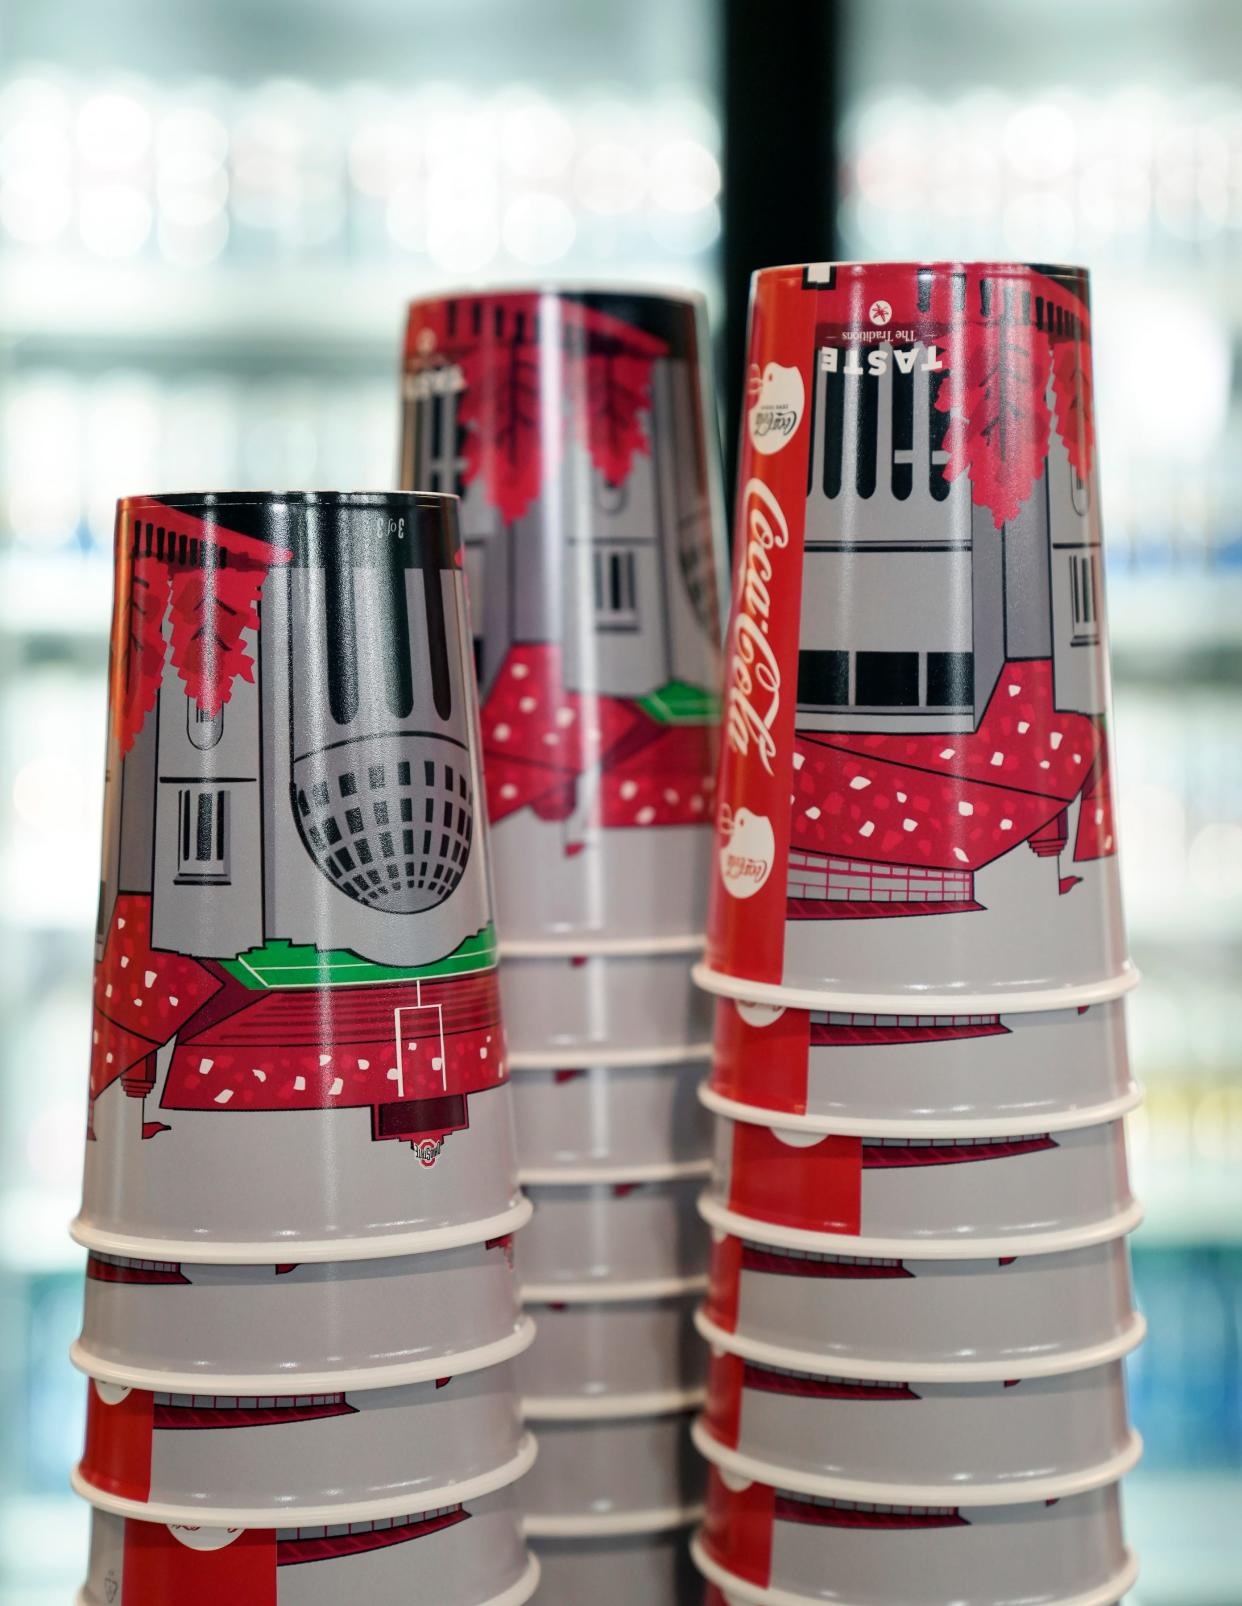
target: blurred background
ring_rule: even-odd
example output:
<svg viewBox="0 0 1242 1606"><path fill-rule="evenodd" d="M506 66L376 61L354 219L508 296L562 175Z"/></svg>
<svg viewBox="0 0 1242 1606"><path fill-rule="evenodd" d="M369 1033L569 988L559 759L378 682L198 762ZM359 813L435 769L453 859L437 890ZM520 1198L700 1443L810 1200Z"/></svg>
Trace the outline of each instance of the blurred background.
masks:
<svg viewBox="0 0 1242 1606"><path fill-rule="evenodd" d="M1132 1044L1149 1100L1131 1128L1137 1180L1150 1212L1134 1246L1137 1286L1153 1332L1132 1366L1133 1407L1148 1453L1128 1489L1129 1528L1145 1564L1136 1606L1238 1606L1242 1601L1242 1042L1235 999L1242 922L1242 7L1214 0L788 0L777 31L764 0L336 0L110 0L6 0L0 16L0 1072L0 1600L7 1606L67 1604L83 1574L86 1513L66 1492L66 1469L80 1449L83 1388L63 1356L79 1325L82 1258L64 1235L77 1201L84 1117L113 501L120 492L202 487L386 485L395 479L398 339L407 295L445 282L607 274L703 288L721 334L722 417L736 416L746 274L765 261L946 255L1084 261L1091 267L1126 888L1134 951L1146 982L1131 1004Z"/></svg>

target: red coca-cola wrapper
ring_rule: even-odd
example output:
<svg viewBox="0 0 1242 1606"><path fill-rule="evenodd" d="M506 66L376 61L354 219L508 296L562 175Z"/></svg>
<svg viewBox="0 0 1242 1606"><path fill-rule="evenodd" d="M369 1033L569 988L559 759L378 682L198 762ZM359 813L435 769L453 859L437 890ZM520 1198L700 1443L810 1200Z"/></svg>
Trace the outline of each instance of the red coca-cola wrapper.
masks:
<svg viewBox="0 0 1242 1606"><path fill-rule="evenodd" d="M776 268L755 276L739 490L734 601L727 650L724 731L705 985L718 992L779 1003L875 1010L1048 1009L1110 999L1133 984L1121 914L1108 730L1109 695L1091 381L1091 320L1085 271L1020 265L907 263Z"/></svg>
<svg viewBox="0 0 1242 1606"><path fill-rule="evenodd" d="M700 298L632 289L471 291L417 301L409 308L401 481L412 487L460 494L482 713L483 750L498 906L507 949L528 954L689 952L700 947L712 837L718 722L721 529L714 439L705 381L706 323Z"/></svg>

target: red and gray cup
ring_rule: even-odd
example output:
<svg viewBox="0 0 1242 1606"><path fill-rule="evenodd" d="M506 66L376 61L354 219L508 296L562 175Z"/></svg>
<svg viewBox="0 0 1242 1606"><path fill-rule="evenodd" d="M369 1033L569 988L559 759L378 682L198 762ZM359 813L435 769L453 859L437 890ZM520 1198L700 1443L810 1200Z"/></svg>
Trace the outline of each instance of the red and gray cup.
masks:
<svg viewBox="0 0 1242 1606"><path fill-rule="evenodd" d="M1124 945L1108 732L1109 694L1091 380L1091 320L1085 271L1020 264L824 264L763 270L754 279L738 499L733 606L726 647L724 727L704 986L728 996L811 1009L938 1014L1069 1008L1116 998L1137 980Z"/></svg>
<svg viewBox="0 0 1242 1606"><path fill-rule="evenodd" d="M531 954L691 952L698 947L712 850L720 668L721 527L706 372L707 332L702 298L631 287L605 290L535 288L469 292L417 301L409 307L401 480L414 488L459 493L482 707L482 737L497 896L507 950Z"/></svg>

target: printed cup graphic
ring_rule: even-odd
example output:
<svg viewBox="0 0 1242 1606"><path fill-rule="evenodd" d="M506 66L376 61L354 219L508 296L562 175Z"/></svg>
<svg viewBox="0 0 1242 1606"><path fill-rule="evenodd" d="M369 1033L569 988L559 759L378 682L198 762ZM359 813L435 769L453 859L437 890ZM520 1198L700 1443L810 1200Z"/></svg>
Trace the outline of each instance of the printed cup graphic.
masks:
<svg viewBox="0 0 1242 1606"><path fill-rule="evenodd" d="M712 1001L691 982L691 956L674 954L643 957L588 955L545 958L508 958L501 970L501 996L512 1062L556 1068L576 1060L596 1064L662 1063L705 1056L712 1040Z"/></svg>
<svg viewBox="0 0 1242 1606"><path fill-rule="evenodd" d="M702 1586L690 1562L687 1531L677 1529L600 1538L537 1539L531 1545L541 1564L542 1587L549 1602L588 1602L595 1606L677 1606L697 1599Z"/></svg>
<svg viewBox="0 0 1242 1606"><path fill-rule="evenodd" d="M715 1164L703 1211L712 1226L745 1234L751 1224L765 1224L766 1233L789 1246L850 1252L852 1242L863 1238L880 1254L965 1258L1067 1248L1115 1236L1137 1224L1140 1214L1130 1191L1123 1124L1119 1121L1063 1131L947 1139L912 1136L856 1137L827 1134L792 1124L781 1126L718 1118Z"/></svg>
<svg viewBox="0 0 1242 1606"><path fill-rule="evenodd" d="M500 1218L516 1204L479 773L476 706L459 539L451 500L405 493L235 493L128 499L119 504L106 797L85 1191L78 1236L96 1251L160 1258L280 1261L296 1243L300 1258L339 1258L347 1240L394 1240Z"/></svg>
<svg viewBox="0 0 1242 1606"><path fill-rule="evenodd" d="M710 1080L711 1108L736 1114L735 1105L823 1124L826 1130L855 1130L885 1122L900 1130L961 1136L971 1131L1072 1126L1108 1113L1118 1115L1138 1101L1138 1091L1129 1071L1123 1001L1049 1012L1005 1014L1002 1010L946 1015L798 1009L721 999L717 1005L715 1047Z"/></svg>
<svg viewBox="0 0 1242 1606"><path fill-rule="evenodd" d="M532 1186L528 1191L534 1207L534 1216L515 1244L518 1278L524 1301L548 1302L656 1298L687 1292L702 1285L708 1249L695 1204L703 1179L693 1177L665 1182Z"/></svg>
<svg viewBox="0 0 1242 1606"><path fill-rule="evenodd" d="M394 1382L452 1372L457 1357L501 1352L522 1333L510 1235L457 1248L400 1258L316 1263L242 1266L128 1259L91 1253L87 1261L83 1329L74 1357L92 1375L136 1383L155 1373L169 1390L224 1392L219 1383L267 1394L277 1389L324 1387L342 1375L381 1373Z"/></svg>
<svg viewBox="0 0 1242 1606"><path fill-rule="evenodd" d="M633 291L504 290L418 301L410 307L406 363L402 480L408 486L459 493L482 707L482 739L498 907L507 945L518 951L575 953L583 943L648 953L658 941L691 947L702 926L711 853L718 719L721 532L714 440L705 374L707 336L700 301Z"/></svg>
<svg viewBox="0 0 1242 1606"><path fill-rule="evenodd" d="M806 393L801 371L797 366L785 367L771 361L761 371L752 367L749 385L749 405L747 411L747 429L752 450L764 456L780 451L792 438L798 429L805 406Z"/></svg>
<svg viewBox="0 0 1242 1606"><path fill-rule="evenodd" d="M696 1088L706 1062L689 1062L674 1065L604 1066L517 1071L513 1084L514 1114L524 1183L651 1180L678 1174L710 1157L710 1117L698 1100Z"/></svg>
<svg viewBox="0 0 1242 1606"><path fill-rule="evenodd" d="M750 330L751 374L763 376L742 442L733 609L726 649L724 725L705 986L728 995L808 1008L934 1013L1060 1008L1114 998L1133 983L1121 913L1108 729L1109 695L1091 381L1091 325L1085 272L1009 265L923 265L907 263L771 269L757 275ZM772 872L751 840L750 821L771 822ZM794 391L792 372L808 398L800 415L762 398ZM758 424L769 415L792 425L784 439Z"/></svg>
<svg viewBox="0 0 1242 1606"><path fill-rule="evenodd" d="M537 1328L537 1341L515 1364L516 1383L529 1421L591 1414L601 1417L688 1406L701 1396L706 1374L706 1350L694 1329L693 1316L697 1294L656 1300L528 1305Z"/></svg>
<svg viewBox="0 0 1242 1606"><path fill-rule="evenodd" d="M707 1404L695 1433L728 1472L768 1479L830 1496L901 1503L912 1486L939 1491L946 1502L1026 1499L1025 1491L1037 1485L1044 1498L1078 1491L1100 1465L1133 1459L1121 1360L1056 1376L983 1382L921 1382L842 1377L763 1364L714 1348L710 1365Z"/></svg>
<svg viewBox="0 0 1242 1606"><path fill-rule="evenodd" d="M375 1507L375 1514L396 1515L449 1502L456 1487L488 1480L523 1455L523 1434L509 1364L393 1388L325 1391L293 1395L219 1395L127 1389L89 1380L86 1446L78 1471L79 1488L96 1504L138 1517L148 1505L166 1520L236 1522L279 1521L283 1512L315 1513L322 1522L352 1521L355 1512Z"/></svg>
<svg viewBox="0 0 1242 1606"><path fill-rule="evenodd" d="M88 1582L79 1600L84 1606L201 1606L230 1599L269 1606L322 1606L327 1601L365 1600L386 1606L521 1606L535 1591L539 1573L525 1549L512 1487L480 1497L427 1510L333 1525L292 1523L272 1528L223 1529L125 1518L96 1508L92 1513Z"/></svg>
<svg viewBox="0 0 1242 1606"><path fill-rule="evenodd" d="M702 1501L705 1468L689 1441L690 1415L675 1413L612 1421L540 1422L537 1427L539 1455L534 1468L523 1480L519 1494L526 1517L526 1529L529 1536L597 1536L675 1527L688 1521Z"/></svg>
<svg viewBox="0 0 1242 1606"><path fill-rule="evenodd" d="M881 1503L810 1496L729 1475L714 1468L709 1477L707 1518L692 1547L696 1563L727 1600L754 1603L827 1600L826 1578L839 1598L858 1606L938 1606L949 1597L994 1606L1016 1600L1038 1600L1052 1606L1112 1606L1128 1591L1137 1570L1124 1545L1116 1483L1062 1500L1002 1506L902 1503L898 1511Z"/></svg>
<svg viewBox="0 0 1242 1606"><path fill-rule="evenodd" d="M713 1234L709 1289L699 1327L709 1339L755 1359L849 1375L880 1376L901 1381L962 1375L1002 1380L1062 1371L1092 1356L1124 1354L1139 1341L1143 1327L1134 1313L1127 1246L1124 1238L1048 1254L935 1260L874 1254L867 1243L857 1244L853 1255L763 1242L762 1237Z"/></svg>

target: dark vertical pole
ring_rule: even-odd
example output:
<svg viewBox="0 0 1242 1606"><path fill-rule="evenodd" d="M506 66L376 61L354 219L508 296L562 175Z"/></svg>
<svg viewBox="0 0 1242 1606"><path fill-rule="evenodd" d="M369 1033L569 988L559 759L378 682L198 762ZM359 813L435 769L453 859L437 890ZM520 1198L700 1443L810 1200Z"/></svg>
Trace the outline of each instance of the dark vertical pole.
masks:
<svg viewBox="0 0 1242 1606"><path fill-rule="evenodd" d="M721 0L723 148L723 264L725 304L723 361L718 365L724 389L727 485L731 501L744 380L747 302L750 274L764 266L831 259L835 255L836 227L837 70L845 0Z"/></svg>

